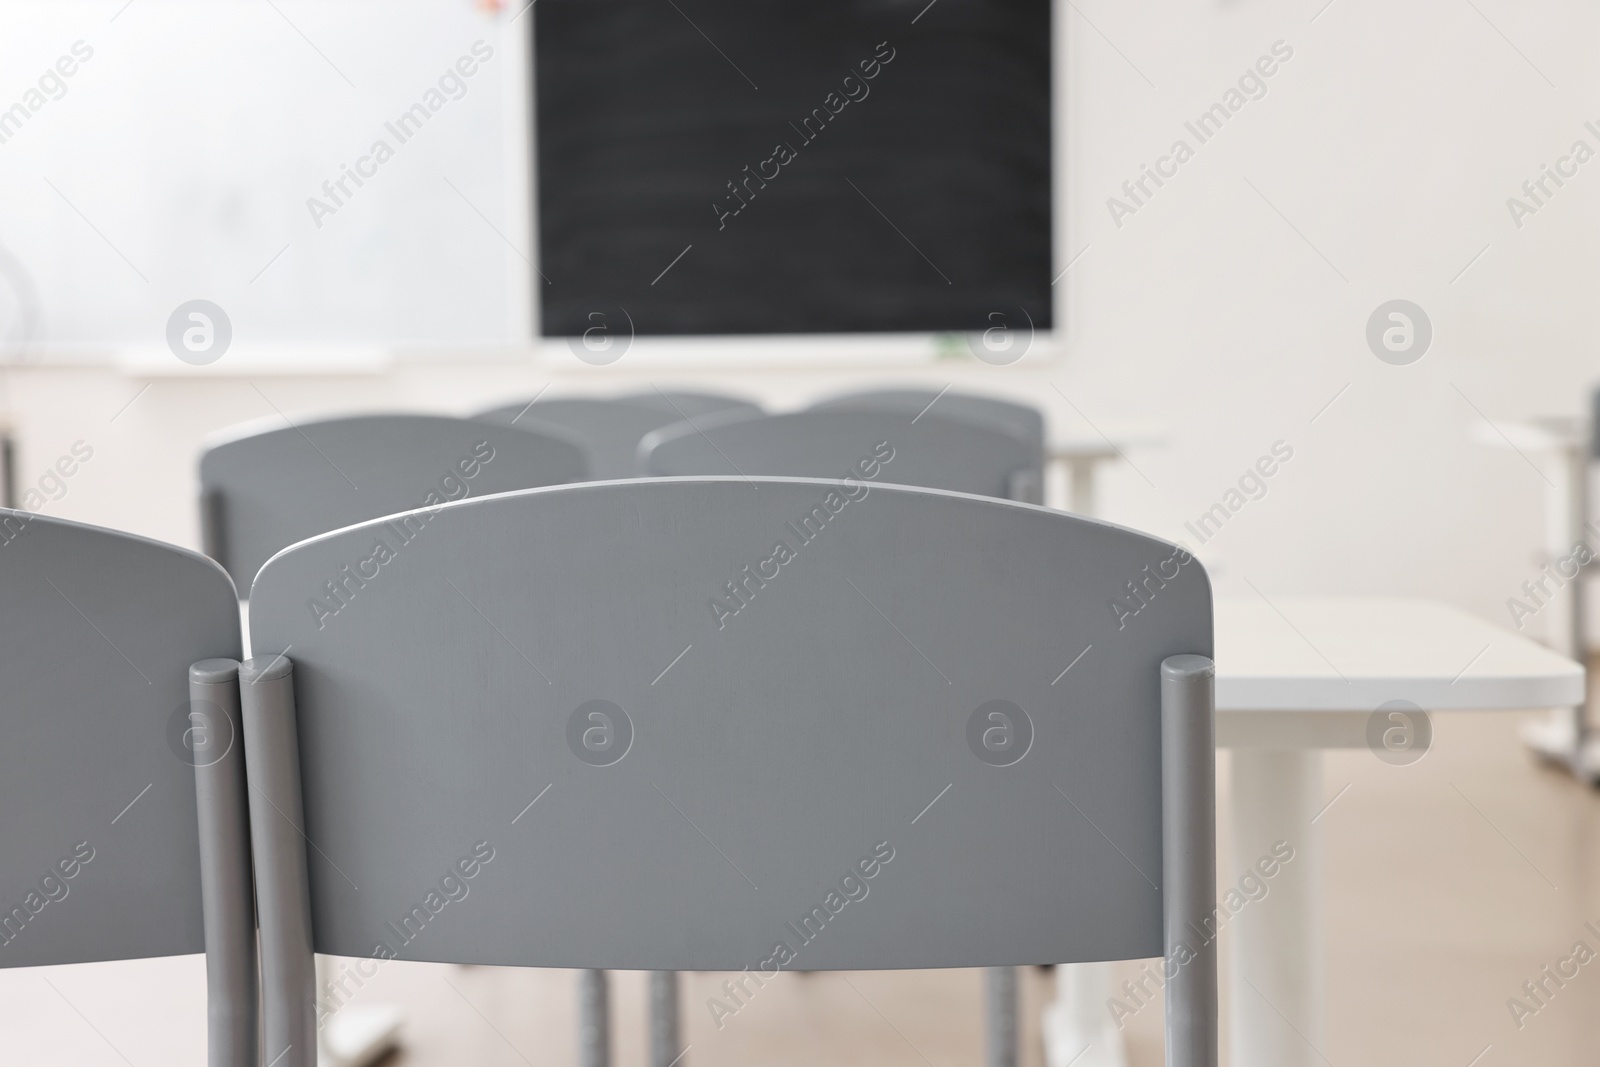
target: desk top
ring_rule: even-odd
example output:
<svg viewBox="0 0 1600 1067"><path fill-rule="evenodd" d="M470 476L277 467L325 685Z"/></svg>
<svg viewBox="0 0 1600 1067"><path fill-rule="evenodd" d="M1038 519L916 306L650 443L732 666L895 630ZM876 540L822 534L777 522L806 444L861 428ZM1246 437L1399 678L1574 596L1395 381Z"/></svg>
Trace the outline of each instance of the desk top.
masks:
<svg viewBox="0 0 1600 1067"><path fill-rule="evenodd" d="M1271 602L1257 597L1216 599L1216 700L1218 711L1372 711L1387 700L1407 700L1426 710L1473 709L1530 709L1572 706L1584 700L1584 672L1577 663L1518 634L1449 605L1420 599L1371 597L1273 598Z"/></svg>

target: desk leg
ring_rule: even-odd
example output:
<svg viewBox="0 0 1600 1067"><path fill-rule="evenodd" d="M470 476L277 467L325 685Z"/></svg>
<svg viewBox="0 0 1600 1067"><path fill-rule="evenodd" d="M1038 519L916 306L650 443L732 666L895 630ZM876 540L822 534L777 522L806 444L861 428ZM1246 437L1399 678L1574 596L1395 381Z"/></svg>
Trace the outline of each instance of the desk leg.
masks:
<svg viewBox="0 0 1600 1067"><path fill-rule="evenodd" d="M1095 468L1097 460L1090 458L1077 458L1068 461L1068 510L1076 514L1088 516L1095 514Z"/></svg>
<svg viewBox="0 0 1600 1067"><path fill-rule="evenodd" d="M649 1067L672 1067L682 1061L686 1049L680 1047L681 1033L680 989L678 973L673 971L649 971Z"/></svg>
<svg viewBox="0 0 1600 1067"><path fill-rule="evenodd" d="M1267 897L1244 905L1225 925L1233 942L1230 999L1231 1037L1234 1067L1320 1067L1324 1064L1322 866L1319 828L1311 823L1322 803L1322 762L1319 750L1264 750L1244 748L1232 752L1233 862L1223 871L1224 893L1282 840L1294 848L1294 856L1268 883Z"/></svg>
<svg viewBox="0 0 1600 1067"><path fill-rule="evenodd" d="M1549 566L1570 555L1579 543L1593 543L1589 518L1589 460L1586 441L1559 453L1561 486L1547 492L1545 557ZM1586 701L1569 709L1552 709L1545 721L1526 724L1521 732L1524 742L1543 758L1565 765L1577 776L1600 782L1600 751L1592 742ZM1585 585L1593 576L1593 570L1585 567L1556 598L1565 617L1548 616L1548 644L1582 663L1587 662L1588 646Z"/></svg>
<svg viewBox="0 0 1600 1067"><path fill-rule="evenodd" d="M578 1025L579 1067L610 1067L611 1059L610 1041L609 978L607 971L591 969L578 971L579 985Z"/></svg>
<svg viewBox="0 0 1600 1067"><path fill-rule="evenodd" d="M1113 998L1111 963L1062 964L1055 968L1056 997L1044 1012L1043 1025L1047 1067L1126 1067L1127 1057L1122 1034L1113 1023L1107 1002Z"/></svg>
<svg viewBox="0 0 1600 1067"><path fill-rule="evenodd" d="M334 1003L328 1002L352 995L345 983L349 976L348 971L335 967L329 957L319 954L315 958L319 995L319 1010L330 1010L318 1028L318 1067L367 1067L378 1062L399 1045L399 1033L406 1016L398 1004Z"/></svg>

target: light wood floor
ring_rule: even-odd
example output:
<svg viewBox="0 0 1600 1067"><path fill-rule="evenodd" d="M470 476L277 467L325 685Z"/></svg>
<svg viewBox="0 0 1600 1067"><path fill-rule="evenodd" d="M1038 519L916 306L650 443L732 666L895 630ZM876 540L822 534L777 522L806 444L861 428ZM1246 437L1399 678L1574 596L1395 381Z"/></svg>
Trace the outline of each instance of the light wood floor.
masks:
<svg viewBox="0 0 1600 1067"><path fill-rule="evenodd" d="M1570 955L1579 939L1600 952L1584 921L1600 922L1600 794L1535 764L1516 739L1516 714L1435 715L1435 749L1414 766L1390 767L1363 750L1326 756L1326 794L1338 798L1321 820L1327 849L1328 1037L1323 1054L1336 1067L1575 1067L1600 1061L1600 958L1586 966L1518 1029L1506 1004L1545 966ZM818 1064L952 1067L982 1063L981 986L977 971L783 975L719 1030L704 1007L724 976L690 975L684 997L685 1067L781 1067ZM203 967L196 958L0 971L0 1064L152 1067L204 1063ZM408 1012L405 1049L388 1067L566 1065L574 1062L572 973L391 963L360 991L358 1001L402 1003ZM643 975L625 972L614 977L614 1062L643 1065ZM1160 1012L1152 1006L1126 1026L1133 1067L1158 1067L1162 1060ZM1047 976L1031 969L1025 978L1025 1065L1040 1067L1037 1015L1049 993ZM1227 806L1225 754L1219 776L1224 838Z"/></svg>

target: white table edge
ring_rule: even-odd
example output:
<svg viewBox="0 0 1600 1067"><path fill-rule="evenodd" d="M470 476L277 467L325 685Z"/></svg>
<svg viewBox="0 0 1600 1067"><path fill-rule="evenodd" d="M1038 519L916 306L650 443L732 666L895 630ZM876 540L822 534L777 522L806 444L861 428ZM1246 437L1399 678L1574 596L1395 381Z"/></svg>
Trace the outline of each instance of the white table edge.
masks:
<svg viewBox="0 0 1600 1067"><path fill-rule="evenodd" d="M1343 692L1329 692L1326 679L1287 676L1232 678L1219 665L1215 701L1218 715L1233 711L1277 711L1289 716L1300 711L1334 711L1371 712L1390 700L1406 700L1427 711L1532 710L1572 706L1585 699L1585 673L1575 661L1559 672L1504 675L1485 678L1463 678L1454 683L1412 678L1352 678Z"/></svg>

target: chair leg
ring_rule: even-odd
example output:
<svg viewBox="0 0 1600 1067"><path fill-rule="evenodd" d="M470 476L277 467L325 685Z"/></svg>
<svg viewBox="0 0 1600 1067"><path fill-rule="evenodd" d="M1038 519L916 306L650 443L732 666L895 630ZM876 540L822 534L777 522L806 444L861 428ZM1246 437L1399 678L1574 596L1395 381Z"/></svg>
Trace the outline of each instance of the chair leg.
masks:
<svg viewBox="0 0 1600 1067"><path fill-rule="evenodd" d="M579 1067L609 1067L610 1062L608 978L606 972L599 970L581 970L579 976L578 1017Z"/></svg>
<svg viewBox="0 0 1600 1067"><path fill-rule="evenodd" d="M987 1033L987 1067L1016 1067L1018 1061L1017 1050L1017 1029L1018 973L1015 967L995 967L986 969Z"/></svg>
<svg viewBox="0 0 1600 1067"><path fill-rule="evenodd" d="M672 971L654 971L649 973L650 1044L649 1067L671 1067L678 1063L683 1051L680 1039L680 1014L678 974Z"/></svg>

